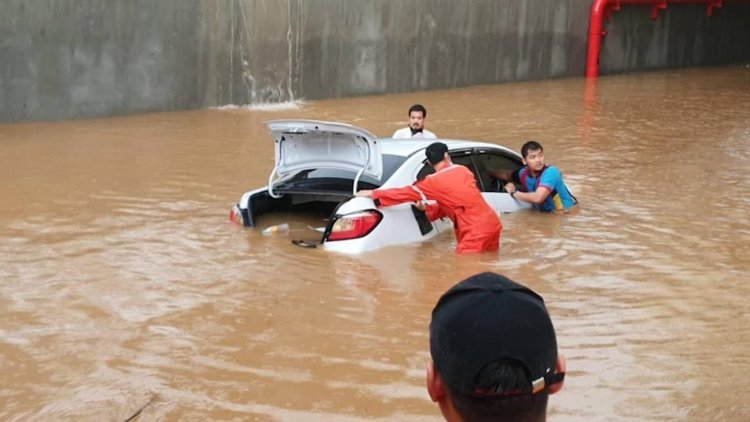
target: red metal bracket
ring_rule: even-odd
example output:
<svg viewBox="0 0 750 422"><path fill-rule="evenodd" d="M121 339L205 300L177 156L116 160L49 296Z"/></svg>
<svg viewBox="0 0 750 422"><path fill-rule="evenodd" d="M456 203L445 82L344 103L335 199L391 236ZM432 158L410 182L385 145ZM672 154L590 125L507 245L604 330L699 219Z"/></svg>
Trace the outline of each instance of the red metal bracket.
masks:
<svg viewBox="0 0 750 422"><path fill-rule="evenodd" d="M657 20L658 16L660 10L666 10L667 8L667 1L665 0L660 1L662 2L658 2L652 5L651 10L651 15L650 15L652 20Z"/></svg>

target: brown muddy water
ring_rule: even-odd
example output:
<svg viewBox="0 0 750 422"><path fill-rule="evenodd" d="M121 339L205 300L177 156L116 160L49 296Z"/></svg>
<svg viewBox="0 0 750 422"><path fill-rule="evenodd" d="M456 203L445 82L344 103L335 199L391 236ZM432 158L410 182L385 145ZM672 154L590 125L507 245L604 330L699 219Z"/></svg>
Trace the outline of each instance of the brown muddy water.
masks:
<svg viewBox="0 0 750 422"><path fill-rule="evenodd" d="M80 121L0 124L0 420L125 420L142 408L139 420L418 421L441 420L424 387L424 369L429 356L427 329L431 308L442 292L461 278L485 270L498 271L539 291L548 303L569 368L564 390L550 399L550 420L750 420L750 391L746 384L750 362L750 68L728 67L605 77L590 86L582 78L304 103L274 110L207 110ZM244 191L264 185L273 166L273 144L261 122L282 117L345 121L386 137L405 124L407 107L417 101L428 106L427 127L444 137L490 141L516 149L531 137L544 143L547 161L560 167L581 204L577 213L561 216L524 212L504 216L503 248L498 255L454 256L452 233L428 243L388 248L359 256L346 256L293 246L289 240L315 236L306 226L321 222L285 215L266 218L260 225L289 222L292 231L271 236L228 223L228 212Z"/></svg>

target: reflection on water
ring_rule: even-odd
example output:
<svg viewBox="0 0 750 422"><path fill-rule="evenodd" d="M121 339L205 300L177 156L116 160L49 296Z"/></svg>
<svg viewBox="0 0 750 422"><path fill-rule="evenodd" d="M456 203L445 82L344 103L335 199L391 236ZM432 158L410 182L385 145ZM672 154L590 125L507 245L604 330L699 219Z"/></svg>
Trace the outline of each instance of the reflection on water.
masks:
<svg viewBox="0 0 750 422"><path fill-rule="evenodd" d="M521 83L443 91L305 103L291 108L208 110L83 121L0 125L0 281L0 420L124 420L142 408L141 419L355 420L435 420L439 414L423 387L429 313L440 294L459 279L484 270L499 271L543 293L557 326L560 345L570 370L565 389L549 401L552 420L744 420L750 417L750 398L743 388L750 338L745 300L750 293L750 177L746 171L750 152L750 70L722 68L608 77L591 84L579 79ZM248 189L264 185L273 164L273 145L261 122L282 117L346 121L385 137L404 124L407 107L417 101L429 106L428 128L445 137L492 141L516 149L531 137L543 143L548 161L559 166L582 205L569 216L551 216L530 212L504 215L503 247L498 255L455 257L451 234L429 243L388 248L360 256L342 256L292 245L290 239L318 236L306 226L323 225L313 217L273 216L261 224L291 223L291 231L270 236L227 223L228 208Z"/></svg>

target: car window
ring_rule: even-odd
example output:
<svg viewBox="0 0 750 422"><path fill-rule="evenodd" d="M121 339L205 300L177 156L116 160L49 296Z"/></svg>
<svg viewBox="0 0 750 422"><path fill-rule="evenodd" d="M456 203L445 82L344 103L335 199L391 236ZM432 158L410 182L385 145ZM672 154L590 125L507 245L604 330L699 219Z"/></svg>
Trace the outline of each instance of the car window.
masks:
<svg viewBox="0 0 750 422"><path fill-rule="evenodd" d="M516 158L498 154L490 153L486 153L478 155L478 166L483 170L516 170L522 166L522 162Z"/></svg>
<svg viewBox="0 0 750 422"><path fill-rule="evenodd" d="M504 192L503 183L495 181L488 173L492 170L516 170L522 166L522 162L517 158L497 153L489 153L485 151L473 152L464 151L457 154L451 154L451 158L454 164L459 164L464 165L474 172L478 187L481 191L488 192ZM433 167L426 163L420 170L417 175L417 180L421 180L428 175L434 173Z"/></svg>
<svg viewBox="0 0 750 422"><path fill-rule="evenodd" d="M406 161L406 157L396 155L384 154L382 155L383 161L383 171L381 181L381 183L388 180L402 164Z"/></svg>
<svg viewBox="0 0 750 422"><path fill-rule="evenodd" d="M495 153L490 153L484 152L474 156L478 171L480 183L484 192L504 192L504 183L496 180L488 174L491 171L497 170L508 171L514 171L518 169L522 166L522 162L518 158Z"/></svg>
<svg viewBox="0 0 750 422"><path fill-rule="evenodd" d="M478 181L478 186L481 190L479 183L479 179L477 176L477 170L472 160L472 155L470 151L461 151L457 152L451 152L451 160L454 164L463 165L470 169ZM421 180L428 175L435 172L433 167L429 164L425 163L418 173L417 176L417 180Z"/></svg>

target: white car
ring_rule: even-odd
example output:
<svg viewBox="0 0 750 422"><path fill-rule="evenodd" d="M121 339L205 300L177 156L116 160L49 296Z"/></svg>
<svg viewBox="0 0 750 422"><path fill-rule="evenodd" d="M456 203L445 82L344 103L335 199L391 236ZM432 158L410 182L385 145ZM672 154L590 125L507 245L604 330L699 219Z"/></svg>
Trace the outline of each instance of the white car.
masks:
<svg viewBox="0 0 750 422"><path fill-rule="evenodd" d="M409 185L435 171L426 161L424 150L433 140L380 139L366 130L346 124L306 120L278 120L266 122L275 142L275 166L270 175L268 185L245 193L231 211L229 219L244 226L256 227L266 214L279 211L290 213L316 211L328 218L319 241L325 249L345 253L358 253L388 246L428 240L443 232L452 230L452 223L448 218L430 222L425 214L408 203L394 206L378 208L372 199L353 196L360 189L391 188ZM453 162L471 168L485 199L500 214L531 207L526 203L518 201L505 192L503 183L488 176L488 170L514 170L522 167L522 157L517 153L500 145L464 140L441 140L447 145Z"/></svg>

